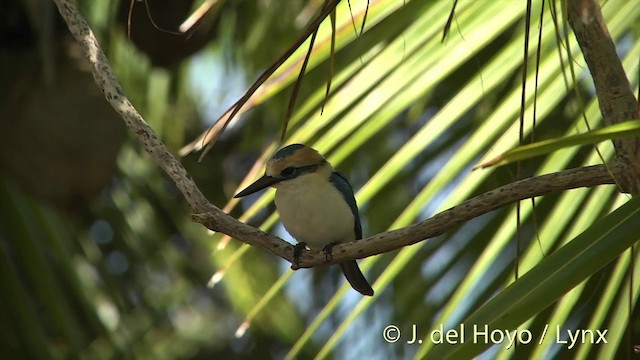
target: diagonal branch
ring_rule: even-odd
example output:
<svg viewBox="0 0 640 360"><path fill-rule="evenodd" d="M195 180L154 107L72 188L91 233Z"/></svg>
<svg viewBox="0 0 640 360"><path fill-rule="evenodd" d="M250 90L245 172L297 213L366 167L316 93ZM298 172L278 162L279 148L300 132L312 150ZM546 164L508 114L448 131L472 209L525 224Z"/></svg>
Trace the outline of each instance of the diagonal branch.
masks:
<svg viewBox="0 0 640 360"><path fill-rule="evenodd" d="M638 104L621 62L617 54L615 46L603 18L598 1L594 0L570 0L568 4L568 20L574 32L594 81L596 92L603 118L609 126L620 122L639 118L638 111Z"/></svg>
<svg viewBox="0 0 640 360"><path fill-rule="evenodd" d="M94 34L89 26L79 13L74 3L68 0L54 0L71 33L80 46L91 67L92 73L96 83L109 103L123 119L128 127L149 154L156 162L171 178L182 193L189 204L194 209L203 210L214 206L209 204L185 169L175 158L137 111L125 95L121 86L118 82Z"/></svg>
<svg viewBox="0 0 640 360"><path fill-rule="evenodd" d="M605 24L598 0L570 0L567 4L568 21L571 26L593 78L600 109L605 123L609 125L633 119L640 119L640 108L620 60L616 52L616 47ZM621 173L618 181L624 191L633 194L640 194L640 138L614 140L617 160L627 166L627 170Z"/></svg>
<svg viewBox="0 0 640 360"><path fill-rule="evenodd" d="M92 68L94 78L106 99L121 116L129 128L154 160L176 184L194 213L193 219L212 230L224 233L251 245L261 247L286 260L293 263L293 247L282 239L240 222L207 201L185 169L163 144L125 96L122 88L117 81L93 33L70 0L54 0L75 39L80 45ZM298 264L291 268L308 267L370 256L401 248L439 235L458 226L471 219L519 200L580 187L591 187L603 184L613 184L615 179L625 168L620 163L608 166L600 165L573 169L522 180L506 185L475 197L436 215L428 220L399 229L383 233L352 243L338 245L333 248L333 259L327 263L323 251L308 251L303 253Z"/></svg>

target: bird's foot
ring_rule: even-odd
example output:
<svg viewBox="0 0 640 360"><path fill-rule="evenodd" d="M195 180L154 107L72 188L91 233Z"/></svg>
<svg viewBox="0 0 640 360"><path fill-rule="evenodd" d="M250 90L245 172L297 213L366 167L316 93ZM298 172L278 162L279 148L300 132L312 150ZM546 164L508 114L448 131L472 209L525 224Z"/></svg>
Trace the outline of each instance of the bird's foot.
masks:
<svg viewBox="0 0 640 360"><path fill-rule="evenodd" d="M332 251L333 247L339 244L339 242L334 242L327 244L323 249L324 255L325 253L325 258L326 262L329 262L333 260Z"/></svg>
<svg viewBox="0 0 640 360"><path fill-rule="evenodd" d="M302 242L301 242L294 245L294 251L293 255L294 261L295 266L298 267L299 263L299 259L301 254L303 250L306 250L306 243Z"/></svg>

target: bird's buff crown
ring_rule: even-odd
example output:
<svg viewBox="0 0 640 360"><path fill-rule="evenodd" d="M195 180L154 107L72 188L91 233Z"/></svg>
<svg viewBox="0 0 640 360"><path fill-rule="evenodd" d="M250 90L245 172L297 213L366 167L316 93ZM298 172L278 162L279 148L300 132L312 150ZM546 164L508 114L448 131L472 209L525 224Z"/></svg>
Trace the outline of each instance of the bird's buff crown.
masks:
<svg viewBox="0 0 640 360"><path fill-rule="evenodd" d="M270 176L276 176L281 174L282 170L291 167L299 167L311 165L321 165L326 162L325 158L313 148L300 144L291 144L277 151L274 155L268 162L266 168L266 174Z"/></svg>

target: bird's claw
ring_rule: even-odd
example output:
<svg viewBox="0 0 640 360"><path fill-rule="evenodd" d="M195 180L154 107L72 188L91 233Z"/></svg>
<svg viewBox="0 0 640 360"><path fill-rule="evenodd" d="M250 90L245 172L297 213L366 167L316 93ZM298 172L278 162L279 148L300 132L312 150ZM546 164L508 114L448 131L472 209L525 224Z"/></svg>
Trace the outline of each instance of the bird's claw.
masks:
<svg viewBox="0 0 640 360"><path fill-rule="evenodd" d="M337 242L333 242L328 244L323 248L324 255L325 253L325 258L326 262L330 262L333 260L332 251L333 247L337 245L339 243Z"/></svg>
<svg viewBox="0 0 640 360"><path fill-rule="evenodd" d="M302 252L302 251L306 249L306 243L302 242L301 242L294 245L294 251L293 255L294 261L295 266L298 267L299 265L299 259Z"/></svg>

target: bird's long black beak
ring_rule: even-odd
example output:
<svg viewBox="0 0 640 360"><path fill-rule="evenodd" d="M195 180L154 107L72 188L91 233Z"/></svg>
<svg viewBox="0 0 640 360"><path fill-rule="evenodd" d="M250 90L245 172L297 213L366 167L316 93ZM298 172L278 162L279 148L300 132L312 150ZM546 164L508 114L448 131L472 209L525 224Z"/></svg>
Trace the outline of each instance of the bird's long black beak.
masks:
<svg viewBox="0 0 640 360"><path fill-rule="evenodd" d="M283 179L273 177L265 175L257 180L234 196L234 198L238 198L246 196L254 193L263 189L279 182L283 180Z"/></svg>

